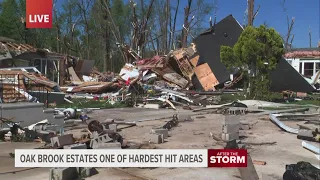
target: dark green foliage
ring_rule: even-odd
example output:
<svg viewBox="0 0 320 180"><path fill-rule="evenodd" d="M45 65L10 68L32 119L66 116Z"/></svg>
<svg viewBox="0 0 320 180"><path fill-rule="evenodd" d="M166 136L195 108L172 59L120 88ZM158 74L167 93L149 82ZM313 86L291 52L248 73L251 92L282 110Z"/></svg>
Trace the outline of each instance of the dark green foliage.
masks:
<svg viewBox="0 0 320 180"><path fill-rule="evenodd" d="M221 58L221 61L225 64L228 69L235 68L239 68L243 72L249 72L246 70L250 70L251 75L249 79L250 85L250 96L255 98L269 100L270 96L270 83L269 74L276 66L278 61L284 53L283 43L280 35L272 28L268 28L263 25L257 27L249 26L245 28L234 47L222 46L220 54Z"/></svg>
<svg viewBox="0 0 320 180"><path fill-rule="evenodd" d="M56 106L59 108L72 108L76 109L89 108L100 108L104 109L117 108L121 108L126 107L126 104L125 104L121 102L117 102L113 104L111 104L104 100L96 100L80 99L76 99L72 101L75 103L71 104L60 104Z"/></svg>

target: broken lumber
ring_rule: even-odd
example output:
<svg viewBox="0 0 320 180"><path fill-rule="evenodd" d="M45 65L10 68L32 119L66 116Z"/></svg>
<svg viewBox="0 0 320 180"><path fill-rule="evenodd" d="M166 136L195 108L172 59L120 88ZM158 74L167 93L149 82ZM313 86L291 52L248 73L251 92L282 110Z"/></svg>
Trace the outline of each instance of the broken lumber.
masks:
<svg viewBox="0 0 320 180"><path fill-rule="evenodd" d="M260 165L266 165L266 161L263 161L253 160L253 164Z"/></svg>

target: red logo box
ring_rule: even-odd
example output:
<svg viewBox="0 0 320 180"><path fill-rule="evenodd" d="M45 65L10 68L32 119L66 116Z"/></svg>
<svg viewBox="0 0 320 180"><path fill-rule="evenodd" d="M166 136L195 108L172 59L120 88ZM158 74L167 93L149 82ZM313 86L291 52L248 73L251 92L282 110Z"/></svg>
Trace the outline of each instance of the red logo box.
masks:
<svg viewBox="0 0 320 180"><path fill-rule="evenodd" d="M52 0L26 0L26 28L52 28Z"/></svg>
<svg viewBox="0 0 320 180"><path fill-rule="evenodd" d="M208 149L208 167L247 167L247 150L245 149Z"/></svg>

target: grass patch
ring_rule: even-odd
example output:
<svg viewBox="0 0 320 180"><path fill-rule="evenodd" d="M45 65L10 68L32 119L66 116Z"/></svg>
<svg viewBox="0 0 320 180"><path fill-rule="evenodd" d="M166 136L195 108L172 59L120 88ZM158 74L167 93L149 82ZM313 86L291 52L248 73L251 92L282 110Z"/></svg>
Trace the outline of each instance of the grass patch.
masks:
<svg viewBox="0 0 320 180"><path fill-rule="evenodd" d="M281 93L272 93L271 97L269 98L274 99L270 102L275 102L284 104L288 104L289 105L285 107L266 107L269 108L264 110L279 110L291 108L293 107L289 107L289 106L294 104L299 105L313 105L320 106L320 100L316 99L319 98L319 95L312 95L308 96L311 97L315 100L305 100L289 102L289 103L284 102L279 102L279 100L281 100L283 101L283 97ZM246 96L247 97L245 93L241 92L242 93L226 94L222 94L221 97L221 104L233 102L239 100L246 100Z"/></svg>
<svg viewBox="0 0 320 180"><path fill-rule="evenodd" d="M72 99L73 104L69 103L59 104L55 107L58 108L72 108L76 109L91 108L99 108L104 109L117 108L121 108L126 107L128 106L124 103L117 102L113 104L111 104L105 100L98 100L80 99Z"/></svg>
<svg viewBox="0 0 320 180"><path fill-rule="evenodd" d="M305 105L313 105L320 106L320 100L300 100L302 101L298 101L290 102L290 104Z"/></svg>
<svg viewBox="0 0 320 180"><path fill-rule="evenodd" d="M221 102L222 104L226 103L230 103L238 100L245 100L246 98L245 93L235 93L233 94L222 94L221 97Z"/></svg>
<svg viewBox="0 0 320 180"><path fill-rule="evenodd" d="M293 107L291 106L286 106L282 107L262 107L258 109L267 110L272 110L270 111L277 110L282 110L293 109Z"/></svg>

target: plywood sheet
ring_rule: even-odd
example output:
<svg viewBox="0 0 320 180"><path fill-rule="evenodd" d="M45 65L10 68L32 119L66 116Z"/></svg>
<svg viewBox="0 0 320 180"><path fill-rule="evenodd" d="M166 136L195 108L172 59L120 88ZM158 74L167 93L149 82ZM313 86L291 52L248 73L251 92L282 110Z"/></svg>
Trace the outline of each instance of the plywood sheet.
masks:
<svg viewBox="0 0 320 180"><path fill-rule="evenodd" d="M211 69L207 63L205 63L195 68L194 71L204 90L207 91L211 90L215 90L214 86L218 85L219 83L219 82L211 70Z"/></svg>
<svg viewBox="0 0 320 180"><path fill-rule="evenodd" d="M191 59L190 60L191 63L193 67L196 67L199 59L199 55L197 55Z"/></svg>
<svg viewBox="0 0 320 180"><path fill-rule="evenodd" d="M74 81L81 81L77 74L76 73L73 67L69 67L68 70L70 77L71 80Z"/></svg>
<svg viewBox="0 0 320 180"><path fill-rule="evenodd" d="M163 75L163 78L169 82L173 83L183 88L184 88L188 85L188 81L179 75L180 74L174 73L167 73Z"/></svg>

